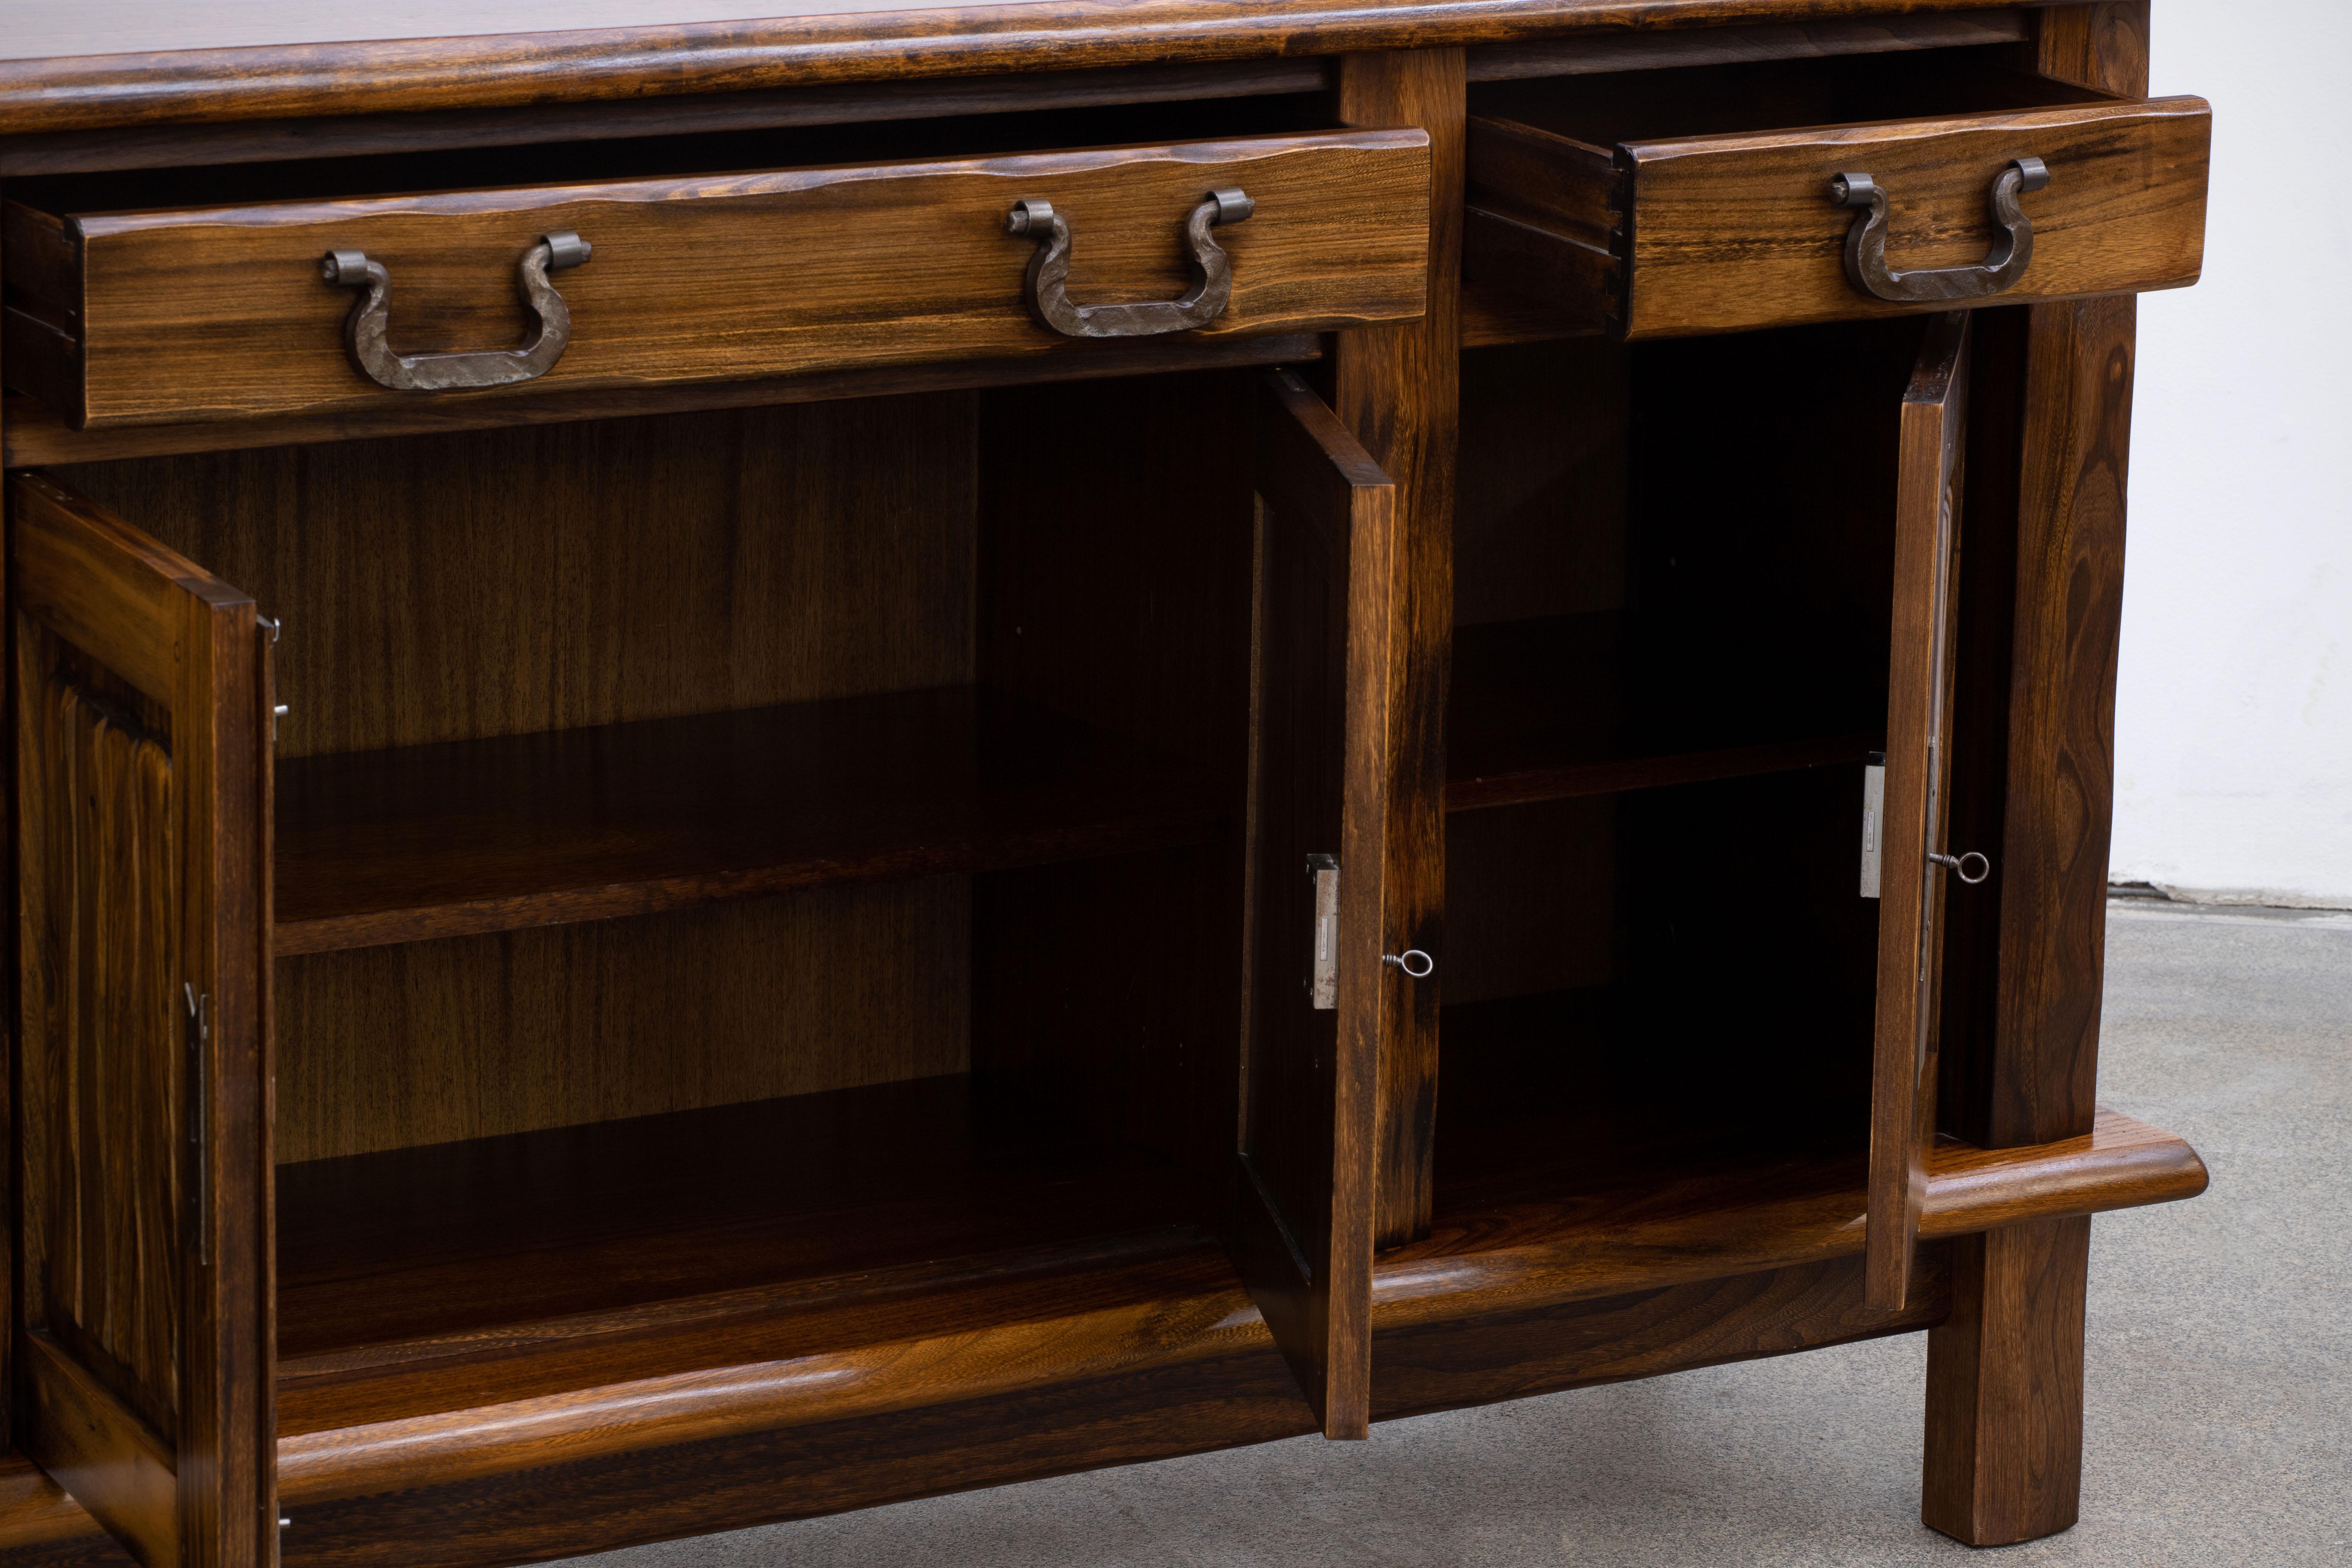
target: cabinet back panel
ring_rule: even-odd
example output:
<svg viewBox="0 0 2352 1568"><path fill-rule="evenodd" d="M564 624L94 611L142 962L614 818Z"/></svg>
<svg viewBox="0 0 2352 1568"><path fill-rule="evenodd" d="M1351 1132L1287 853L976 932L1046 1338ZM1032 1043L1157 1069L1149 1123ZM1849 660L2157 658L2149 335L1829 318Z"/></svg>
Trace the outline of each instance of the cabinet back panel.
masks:
<svg viewBox="0 0 2352 1568"><path fill-rule="evenodd" d="M1630 426L1628 350L1596 338L1482 350L1464 356L1462 381L1462 431L1455 524L1454 616L1457 627L1622 609L1626 585L1627 446Z"/></svg>
<svg viewBox="0 0 2352 1568"><path fill-rule="evenodd" d="M962 1072L969 1068L970 880L961 877L829 889L678 913L281 959L278 968L278 1162L284 1163Z"/></svg>
<svg viewBox="0 0 2352 1568"><path fill-rule="evenodd" d="M509 734L968 681L973 678L974 396L946 394L79 465L59 477L257 599L287 628L278 651L281 758Z"/></svg>

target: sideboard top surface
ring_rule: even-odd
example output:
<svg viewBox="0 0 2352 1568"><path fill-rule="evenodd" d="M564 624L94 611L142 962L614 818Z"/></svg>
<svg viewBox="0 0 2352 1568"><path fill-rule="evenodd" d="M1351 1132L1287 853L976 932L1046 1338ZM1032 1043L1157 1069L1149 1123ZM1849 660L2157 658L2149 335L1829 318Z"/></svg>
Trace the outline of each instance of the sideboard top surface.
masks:
<svg viewBox="0 0 2352 1568"><path fill-rule="evenodd" d="M911 6L899 0L401 0L355 8L294 0L13 0L0 39L0 135L188 121L499 107L945 75L1247 59L1515 42L1591 30L1622 32L1711 26L1822 22L1988 9L1987 0L997 0L986 5Z"/></svg>

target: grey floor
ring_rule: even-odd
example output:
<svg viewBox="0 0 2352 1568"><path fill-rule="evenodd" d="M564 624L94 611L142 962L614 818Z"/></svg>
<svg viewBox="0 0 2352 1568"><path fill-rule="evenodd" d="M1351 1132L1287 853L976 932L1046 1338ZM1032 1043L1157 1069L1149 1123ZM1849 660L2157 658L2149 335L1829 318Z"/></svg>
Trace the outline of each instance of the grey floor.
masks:
<svg viewBox="0 0 2352 1568"><path fill-rule="evenodd" d="M2213 914L2123 901L2112 906L2101 1099L2191 1139L2213 1170L2213 1189L2194 1203L2105 1216L2095 1223L2082 1524L2066 1535L2000 1552L2001 1566L2352 1564L2352 915ZM600 1568L1054 1568L1418 1565L1853 1564L1957 1563L1974 1555L1916 1523L1925 1337L1911 1337L1381 1425L1365 1445L1297 1441L969 1494L586 1559Z"/></svg>

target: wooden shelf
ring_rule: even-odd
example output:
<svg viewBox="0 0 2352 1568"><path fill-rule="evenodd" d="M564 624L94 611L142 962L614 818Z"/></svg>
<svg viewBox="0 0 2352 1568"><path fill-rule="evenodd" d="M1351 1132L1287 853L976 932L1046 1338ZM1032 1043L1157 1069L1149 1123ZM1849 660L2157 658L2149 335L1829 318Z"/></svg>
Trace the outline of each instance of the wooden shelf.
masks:
<svg viewBox="0 0 2352 1568"><path fill-rule="evenodd" d="M1091 1154L1002 1107L984 1116L966 1079L949 1079L285 1167L280 1170L279 1465L282 1500L323 1549L360 1551L377 1539L367 1500L403 1487L463 1499L468 1483L552 1466L560 1497L593 1496L597 1465L679 1456L651 1485L719 1468L767 1478L740 1512L793 1517L903 1494L856 1489L859 1459L902 1443L950 1486L989 1479L987 1455L1040 1414L1051 1418L1048 1448L1000 1461L1045 1471L1305 1434L1314 1423L1259 1315L1203 1221L1214 1196L1174 1172ZM1863 1244L1859 1152L1781 1152L1651 1121L1648 1141L1555 1139L1442 1186L1432 1234L1377 1258L1373 1282L1379 1409L1390 1415L1561 1386L1673 1366L1680 1330L1636 1342L1649 1302L1692 1310L1675 1287L1854 1257ZM2088 1137L1993 1152L1945 1142L1932 1163L1924 1237L1930 1242L2011 1223L2186 1198L2205 1186L2204 1167L2179 1139L2106 1111ZM0 1543L45 1568L120 1564L98 1527L28 1466L0 1463ZM1932 1314L1853 1316L1853 1283L1832 1281L1821 1301L1759 1298L1755 1331L1783 1350L1808 1322L1822 1342L1928 1326ZM1530 1314L1582 1302L1614 1303L1571 1325ZM1716 1357L1759 1349L1732 1332Z"/></svg>
<svg viewBox="0 0 2352 1568"><path fill-rule="evenodd" d="M839 1421L1239 1356L1280 1360L1213 1232L1219 1193L1171 1166L1094 1150L955 1077L293 1165L278 1171L280 1476L288 1503L514 1470L713 1436Z"/></svg>
<svg viewBox="0 0 2352 1568"><path fill-rule="evenodd" d="M1199 780L1151 751L1033 707L960 687L686 718L288 761L278 769L277 952L281 956L657 911L830 883L975 871L1111 854L1211 837L1222 816Z"/></svg>
<svg viewBox="0 0 2352 1568"><path fill-rule="evenodd" d="M1448 774L1444 805L1448 813L1860 763L1884 745L1883 732L1853 732L1697 747L1647 748L1627 742L1620 694L1622 623L1616 615L1596 614L1465 627L1457 631L1452 700L1447 720Z"/></svg>
<svg viewBox="0 0 2352 1568"><path fill-rule="evenodd" d="M1449 1066L1469 1068L1445 1079L1439 1133L1435 1207L1429 1237L1382 1254L1375 1269L1375 1327L1387 1329L1546 1308L1859 1256L1866 1229L1866 1105L1851 1125L1793 1141L1781 1125L1679 1100L1632 1105L1612 1099L1578 1061L1612 1027L1594 993L1569 993L1444 1010ZM1991 1152L1942 1138L1931 1160L1922 1239L1927 1243L2032 1219L2102 1212L2189 1198L2205 1190L2207 1171L2187 1142L2105 1109L2088 1135L2048 1144ZM1527 1041L1494 1037L1512 1029L1539 1032ZM1559 1064L1530 1075L1529 1060Z"/></svg>

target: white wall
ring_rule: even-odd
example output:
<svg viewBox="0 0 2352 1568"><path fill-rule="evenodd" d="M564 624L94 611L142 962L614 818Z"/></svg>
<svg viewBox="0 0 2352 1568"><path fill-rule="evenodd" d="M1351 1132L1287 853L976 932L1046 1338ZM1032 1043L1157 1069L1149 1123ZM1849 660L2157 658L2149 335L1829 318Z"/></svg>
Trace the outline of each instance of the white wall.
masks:
<svg viewBox="0 0 2352 1568"><path fill-rule="evenodd" d="M2346 160L2352 134L2352 5L2340 0L2156 0L2151 90L2203 95L2215 109L2211 198L2204 279L2194 289L2143 297L2130 478L2128 548L2116 723L2116 805L2111 879L2151 882L2184 899L2352 907L2352 222Z"/></svg>

